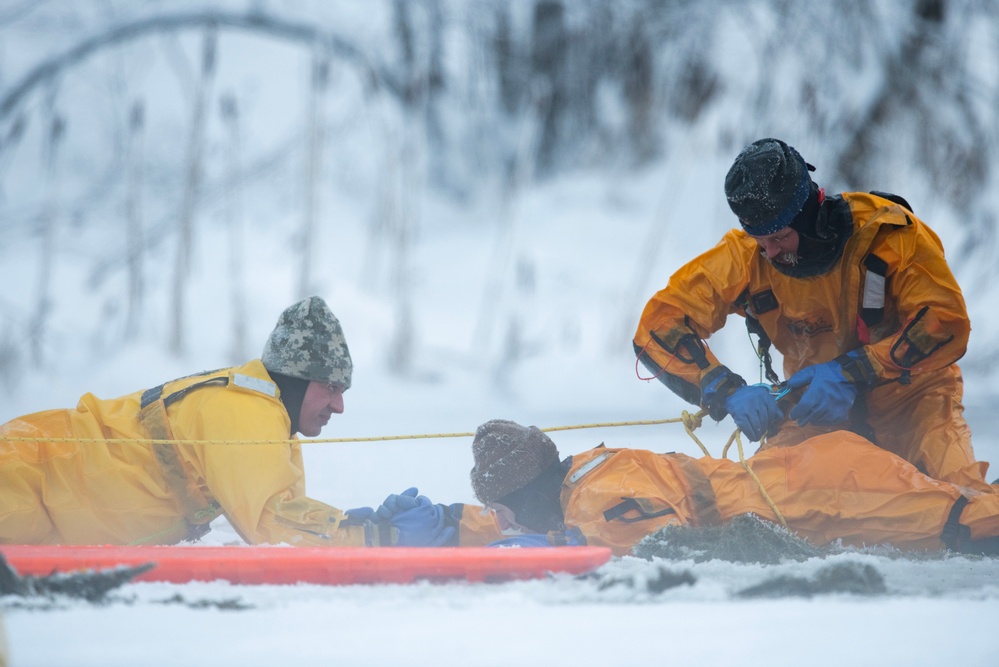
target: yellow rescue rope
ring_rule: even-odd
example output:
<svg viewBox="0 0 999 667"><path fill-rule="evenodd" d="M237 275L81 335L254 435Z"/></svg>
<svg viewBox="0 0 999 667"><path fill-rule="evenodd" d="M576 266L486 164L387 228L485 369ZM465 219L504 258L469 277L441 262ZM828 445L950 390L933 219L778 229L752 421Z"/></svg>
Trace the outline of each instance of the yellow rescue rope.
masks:
<svg viewBox="0 0 999 667"><path fill-rule="evenodd" d="M474 431L445 433L411 434L379 436L331 438L320 439L234 440L161 440L145 438L74 438L28 437L5 437L0 439L14 441L95 444L159 443L217 445L265 445L301 443L322 444L420 439L436 439L466 437L475 437ZM686 432L698 446L705 456L711 456L710 452L693 432L701 426L706 411L702 410L692 414L684 410L678 418L654 420L640 420L567 425L542 428L539 430L547 432L644 425L658 425L682 422ZM740 463L757 485L762 495L782 525L787 528L786 521L765 489L761 481L745 460L740 431L736 428L723 449L721 458L726 458L732 442L736 442Z"/></svg>
<svg viewBox="0 0 999 667"><path fill-rule="evenodd" d="M761 481L748 464L745 458L741 438L741 431L737 428L731 436L722 451L722 458L727 458L728 451L733 441L737 444L737 449L739 456L739 461L742 466L756 483L763 497L778 519L784 528L790 530L790 529L783 516L765 489ZM765 443L766 438L761 439L761 445Z"/></svg>
<svg viewBox="0 0 999 667"><path fill-rule="evenodd" d="M233 440L181 439L167 440L147 438L58 438L42 436L4 437L0 439L12 441L94 444L100 443L111 444L144 443L200 444L221 445L265 445L302 443L313 444L321 444L421 439L437 439L467 437L474 437L476 432L446 432L442 433L410 434L375 436L330 438L251 440ZM704 412L691 415L685 410L681 417L672 419L607 422L549 427L539 429L548 432L610 427L645 425L656 425L682 422L706 455L710 455L691 430L700 426L700 419Z"/></svg>

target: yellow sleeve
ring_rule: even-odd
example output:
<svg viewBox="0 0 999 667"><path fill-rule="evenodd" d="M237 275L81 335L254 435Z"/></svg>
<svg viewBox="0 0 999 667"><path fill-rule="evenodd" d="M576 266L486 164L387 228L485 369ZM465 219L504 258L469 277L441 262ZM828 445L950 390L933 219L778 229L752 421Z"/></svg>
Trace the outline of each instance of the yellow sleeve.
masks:
<svg viewBox="0 0 999 667"><path fill-rule="evenodd" d="M229 441L187 446L189 454L200 468L209 494L218 502L228 519L248 543L285 543L297 545L365 545L365 532L362 526L339 528L345 514L336 508L306 496L304 471L300 444L238 444L242 440L289 440L290 424L286 411L279 400L255 392L222 388L197 392L181 402L182 409L172 420L176 438Z"/></svg>

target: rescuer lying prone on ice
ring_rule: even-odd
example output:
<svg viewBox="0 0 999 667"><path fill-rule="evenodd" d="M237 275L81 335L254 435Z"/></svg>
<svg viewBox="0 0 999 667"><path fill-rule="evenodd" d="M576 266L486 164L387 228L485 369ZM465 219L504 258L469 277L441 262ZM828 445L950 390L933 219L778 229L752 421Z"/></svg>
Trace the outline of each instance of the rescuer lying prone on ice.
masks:
<svg viewBox="0 0 999 667"><path fill-rule="evenodd" d="M448 507L451 524L445 523L440 509L423 501L374 525L372 508L343 511L305 495L305 476L301 448L294 435L318 436L332 415L344 412L343 394L351 385L352 363L340 323L322 299L314 296L286 308L266 343L261 357L238 367L196 374L112 400L85 394L75 409L50 410L20 417L0 426L0 544L170 544L197 538L208 532L211 521L223 513L246 542L322 546L434 546L455 536L463 506ZM465 532L478 521L494 527L494 520L477 512L463 521ZM473 542L473 536L462 535L463 543ZM486 531L486 541L497 535Z"/></svg>
<svg viewBox="0 0 999 667"><path fill-rule="evenodd" d="M553 441L536 427L525 427L506 420L492 420L479 427L473 442L474 465L470 477L476 497L494 512L503 531L522 533L503 542L531 546L588 544L611 547L615 555L626 555L643 537L669 525L715 526L749 512L772 522L779 521L754 480L738 462L708 457L696 459L679 453L659 454L643 450L599 447L561 459ZM792 531L818 547L840 538L845 545L887 544L903 549L934 550L945 547L958 552L999 554L999 494L973 492L926 476L909 463L851 432L839 431L814 437L793 447L767 449L746 460ZM415 500L394 496L388 499L388 504Z"/></svg>

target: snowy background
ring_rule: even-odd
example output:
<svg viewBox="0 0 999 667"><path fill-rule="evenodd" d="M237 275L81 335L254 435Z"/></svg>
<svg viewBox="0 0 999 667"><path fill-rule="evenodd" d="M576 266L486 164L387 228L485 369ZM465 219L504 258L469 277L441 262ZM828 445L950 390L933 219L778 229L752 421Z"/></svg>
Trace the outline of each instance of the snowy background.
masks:
<svg viewBox="0 0 999 667"><path fill-rule="evenodd" d="M637 380L631 337L644 303L682 262L711 246L733 223L720 186L735 153L753 139L775 135L798 147L827 191L878 188L902 193L941 236L967 299L974 332L964 368L968 415L978 458L999 463L998 321L995 314L999 26L991 3L923 0L818 3L405 0L158 2L6 0L0 6L0 422L34 410L73 406L84 391L111 397L257 356L281 309L308 293L323 295L343 324L355 363L354 385L323 438L464 432L493 417L549 426L677 417L689 407L658 383ZM999 565L988 559L909 560L866 553L775 566L669 563L698 577L697 584L653 595L639 584L601 590L592 583L562 580L486 585L351 587L134 584L105 607L67 601L43 610L3 601L3 619L13 665L229 664L631 664L664 659L683 664L994 664L999 657ZM343 508L371 504L413 484L439 502L472 502L468 438L304 446L309 495ZM779 571L805 575L839 559L872 564L886 576L887 596L735 601L732 593ZM699 454L677 424L564 432L553 437L565 456L601 443ZM752 382L761 374L741 320L708 341L720 358ZM658 565L627 558L607 566L608 576L652 577ZM727 420L697 432L716 455L735 426ZM221 545L237 539L222 519L205 541Z"/></svg>

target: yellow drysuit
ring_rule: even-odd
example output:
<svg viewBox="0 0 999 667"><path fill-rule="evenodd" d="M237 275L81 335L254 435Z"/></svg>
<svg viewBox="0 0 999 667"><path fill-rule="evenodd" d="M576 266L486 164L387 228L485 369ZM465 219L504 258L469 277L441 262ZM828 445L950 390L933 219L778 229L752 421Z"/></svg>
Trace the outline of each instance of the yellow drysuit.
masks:
<svg viewBox="0 0 999 667"><path fill-rule="evenodd" d="M301 446L297 443L247 445L226 441L289 440L290 419L274 384L259 359L242 366L176 380L145 394L150 403L142 410L143 391L107 401L86 393L75 410L51 410L25 416L0 426L0 543L53 544L170 544L205 533L210 521L222 513L249 543L287 543L297 545L361 545L377 543L377 531L340 524L346 517L340 510L306 496ZM104 441L143 438L213 441L164 444ZM65 442L6 440L31 437L68 438ZM185 394L175 393L193 385L199 385Z"/></svg>

